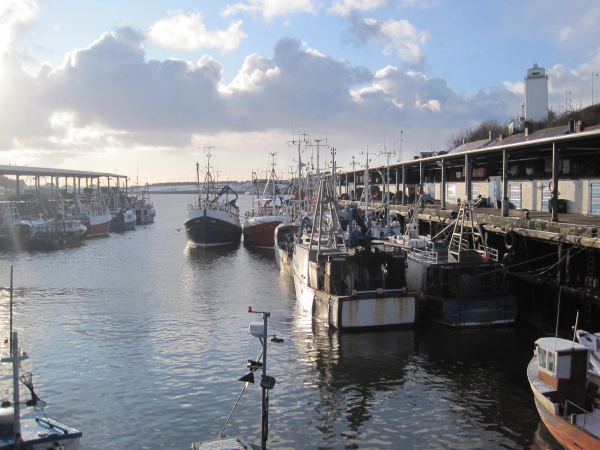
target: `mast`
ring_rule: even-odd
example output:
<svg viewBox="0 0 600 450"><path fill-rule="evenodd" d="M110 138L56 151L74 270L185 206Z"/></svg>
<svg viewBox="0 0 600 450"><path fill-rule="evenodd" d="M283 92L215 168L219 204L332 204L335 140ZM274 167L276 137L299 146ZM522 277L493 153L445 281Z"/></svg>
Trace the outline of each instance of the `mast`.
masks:
<svg viewBox="0 0 600 450"><path fill-rule="evenodd" d="M13 429L14 435L14 440L15 444L22 439L21 433L20 412L19 379L19 362L29 358L24 351L22 356L19 356L18 333L12 331L13 325L13 266L11 265L10 303L10 304L10 340L10 357L6 358L1 358L0 362L7 362L12 363L13 375L13 399L14 421Z"/></svg>

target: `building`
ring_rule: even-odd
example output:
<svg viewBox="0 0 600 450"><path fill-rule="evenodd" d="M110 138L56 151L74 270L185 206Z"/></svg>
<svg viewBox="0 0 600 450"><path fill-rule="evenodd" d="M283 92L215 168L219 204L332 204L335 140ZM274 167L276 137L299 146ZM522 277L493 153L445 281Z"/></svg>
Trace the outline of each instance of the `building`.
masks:
<svg viewBox="0 0 600 450"><path fill-rule="evenodd" d="M524 112L525 120L530 121L543 121L547 119L548 113L548 79L544 68L539 67L535 62L533 67L528 69L524 81L525 88L524 89L525 101Z"/></svg>

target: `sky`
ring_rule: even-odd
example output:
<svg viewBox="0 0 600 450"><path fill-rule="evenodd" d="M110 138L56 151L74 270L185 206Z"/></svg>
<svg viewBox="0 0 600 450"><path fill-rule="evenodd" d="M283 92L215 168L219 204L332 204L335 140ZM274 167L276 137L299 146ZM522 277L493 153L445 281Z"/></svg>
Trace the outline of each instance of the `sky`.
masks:
<svg viewBox="0 0 600 450"><path fill-rule="evenodd" d="M479 0L283 0L201 1L173 0L0 0L0 163L116 173L129 176L132 183L178 182L196 180L196 163L205 168L207 148L213 149L213 174L221 180L249 180L254 172L264 174L274 159L278 176L288 178L298 159L298 139L309 139L312 145L302 149L301 159L314 167L329 171L334 148L337 167L342 169L409 160L421 152L445 150L449 136L489 119L508 121L522 114L524 76L534 63L546 69L549 81L549 108L557 112L584 107L600 100L600 3L596 0L511 0L483 2Z"/></svg>

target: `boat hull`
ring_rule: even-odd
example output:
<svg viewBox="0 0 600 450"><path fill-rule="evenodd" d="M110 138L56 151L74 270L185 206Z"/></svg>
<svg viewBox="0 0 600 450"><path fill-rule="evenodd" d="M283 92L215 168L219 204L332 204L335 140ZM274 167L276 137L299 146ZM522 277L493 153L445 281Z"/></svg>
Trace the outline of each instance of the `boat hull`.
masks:
<svg viewBox="0 0 600 450"><path fill-rule="evenodd" d="M207 210L194 210L187 213L188 217L184 224L187 242L187 245L192 248L203 248L216 247L230 245L240 243L242 232L238 217L225 211Z"/></svg>
<svg viewBox="0 0 600 450"><path fill-rule="evenodd" d="M113 215L110 224L110 231L113 232L131 231L135 230L136 222L136 217L135 213L131 210L127 210L124 212L119 212Z"/></svg>
<svg viewBox="0 0 600 450"><path fill-rule="evenodd" d="M350 296L337 296L313 289L303 283L298 275L294 277L296 296L303 310L312 314L313 318L332 327L339 329L354 329L376 327L406 326L415 324L418 319L417 294L400 290L378 293L376 291L367 293L360 293Z"/></svg>
<svg viewBox="0 0 600 450"><path fill-rule="evenodd" d="M86 237L104 236L109 234L110 230L111 222L111 214L109 213L94 216L90 216L87 224L88 230L86 233Z"/></svg>
<svg viewBox="0 0 600 450"><path fill-rule="evenodd" d="M259 247L270 248L274 246L275 242L275 230L277 226L284 222L284 218L281 216L261 216L263 217L248 218L244 226L243 230L244 244Z"/></svg>
<svg viewBox="0 0 600 450"><path fill-rule="evenodd" d="M60 448L67 450L78 450L82 432L67 426L48 418L37 418L21 420L21 429L22 435L26 448L35 450L39 449ZM9 433L0 435L0 450L15 449L13 434L11 425Z"/></svg>
<svg viewBox="0 0 600 450"><path fill-rule="evenodd" d="M276 227L274 234L275 243L274 246L275 257L276 263L280 271L292 276L293 274L292 262L293 256L294 236L298 229L297 225L293 223L282 223Z"/></svg>
<svg viewBox="0 0 600 450"><path fill-rule="evenodd" d="M447 299L431 296L426 296L425 303L425 307L428 316L432 321L455 328L462 328L509 325L515 322L517 311L517 304L515 295L501 295L475 298L473 299Z"/></svg>

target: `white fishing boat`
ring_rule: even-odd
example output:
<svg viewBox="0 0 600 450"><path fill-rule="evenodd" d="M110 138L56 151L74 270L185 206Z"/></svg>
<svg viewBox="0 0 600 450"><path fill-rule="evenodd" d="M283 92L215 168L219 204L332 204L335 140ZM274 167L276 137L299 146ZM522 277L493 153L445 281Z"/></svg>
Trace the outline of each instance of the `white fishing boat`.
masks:
<svg viewBox="0 0 600 450"><path fill-rule="evenodd" d="M153 204L150 200L150 190L147 182L144 187L138 191L132 199L131 203L132 209L136 215L136 225L143 225L155 222L156 212Z"/></svg>
<svg viewBox="0 0 600 450"><path fill-rule="evenodd" d="M239 212L239 208L236 204L238 196L227 184L215 194L216 188L210 169L211 148L207 148L207 169L202 187L200 189L199 172L199 163L196 164L197 172L197 186L198 194L195 202L189 202L184 226L188 246L192 248L208 248L236 244L240 244L242 233ZM230 195L235 196L231 200Z"/></svg>
<svg viewBox="0 0 600 450"><path fill-rule="evenodd" d="M595 333L593 334L583 330L576 330L576 334L578 342L584 345L590 349L590 364L591 370L593 370L600 374L600 333Z"/></svg>
<svg viewBox="0 0 600 450"><path fill-rule="evenodd" d="M30 419L21 419L21 409L22 403L42 413L46 403L39 398L33 388L32 373L20 371L21 361L28 359L28 355L19 347L18 333L12 330L12 319L13 269L11 265L11 275L10 298L11 305L10 336L10 357L1 358L0 362L12 364L12 389L13 393L12 402L6 398L0 405L0 450L18 449L49 450L78 450L82 432L47 417L37 417ZM31 399L23 403L20 399L19 380L30 390Z"/></svg>
<svg viewBox="0 0 600 450"><path fill-rule="evenodd" d="M339 219L337 202L328 181L321 181L313 219L302 219L295 242L293 260L293 269L296 297L302 308L318 320L336 329L352 329L415 324L418 316L417 299L418 293L406 290L405 275L407 252L399 248L384 248L379 241L373 241L368 230L357 214L349 222L349 236L347 245ZM358 221L360 229L354 229L353 224Z"/></svg>
<svg viewBox="0 0 600 450"><path fill-rule="evenodd" d="M267 354L268 320L271 312L255 311L250 306L247 312L261 314L263 321L259 322L250 323L249 327L249 331L252 336L259 338L261 344L262 350L256 360L248 360L248 366L249 372L238 380L245 383L243 388L224 426L220 432L217 440L202 443L200 442L191 444L191 450L270 450L266 445L268 438L269 396L269 391L274 388L276 381L274 377L267 375ZM242 395L249 384L254 384L255 380L254 372L261 371L260 386L262 390L261 413L261 440L260 444L253 443L241 437L233 438L228 438L225 434L225 430L233 414ZM283 343L284 340L272 335L271 343Z"/></svg>
<svg viewBox="0 0 600 450"><path fill-rule="evenodd" d="M536 406L542 420L556 440L568 450L584 450L600 449L600 375L593 371L588 371L590 348L577 342L554 337L538 339L535 343L534 356L527 367L527 374L534 397Z"/></svg>

